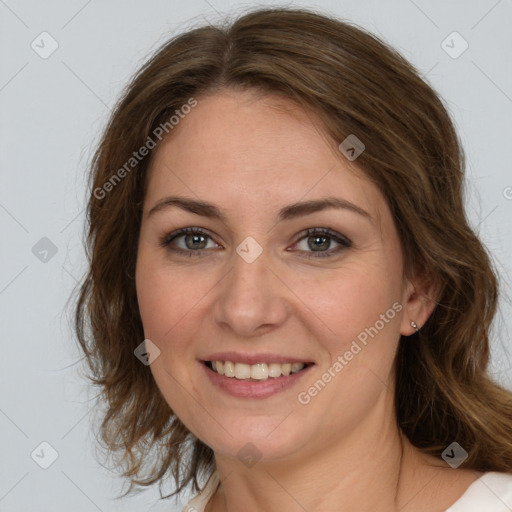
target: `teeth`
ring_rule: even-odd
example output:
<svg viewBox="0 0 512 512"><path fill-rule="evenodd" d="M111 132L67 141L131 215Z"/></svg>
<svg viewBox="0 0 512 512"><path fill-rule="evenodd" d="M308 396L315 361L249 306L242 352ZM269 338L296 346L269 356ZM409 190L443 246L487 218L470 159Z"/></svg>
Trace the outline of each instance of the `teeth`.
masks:
<svg viewBox="0 0 512 512"><path fill-rule="evenodd" d="M214 366L216 371L221 375L224 375L224 368L222 362L218 361L217 361L212 365Z"/></svg>
<svg viewBox="0 0 512 512"><path fill-rule="evenodd" d="M291 373L295 373L301 370L305 365L302 363L292 363L290 369Z"/></svg>
<svg viewBox="0 0 512 512"><path fill-rule="evenodd" d="M236 366L231 362L227 361L223 364L222 362L216 362L216 364L218 363L221 368L223 367L225 377L235 377L235 370L234 366Z"/></svg>
<svg viewBox="0 0 512 512"><path fill-rule="evenodd" d="M296 373L304 368L306 364L300 363L284 363L286 364L272 363L268 364L264 363L259 363L254 365L250 365L242 363L234 363L230 361L211 361L212 369L219 374L228 377L242 380L247 379L260 380L266 380L269 378L276 378L282 375L287 376L291 374Z"/></svg>
<svg viewBox="0 0 512 512"><path fill-rule="evenodd" d="M247 379L251 377L251 366L247 364L244 364L238 363L236 364L235 365L235 378L240 379Z"/></svg>
<svg viewBox="0 0 512 512"><path fill-rule="evenodd" d="M277 377L281 376L281 366L283 365L276 363L270 363L268 366L269 373L269 377Z"/></svg>
<svg viewBox="0 0 512 512"><path fill-rule="evenodd" d="M269 375L268 365L264 363L253 365L250 368L251 374L251 378L253 379L260 380L264 380L268 379Z"/></svg>

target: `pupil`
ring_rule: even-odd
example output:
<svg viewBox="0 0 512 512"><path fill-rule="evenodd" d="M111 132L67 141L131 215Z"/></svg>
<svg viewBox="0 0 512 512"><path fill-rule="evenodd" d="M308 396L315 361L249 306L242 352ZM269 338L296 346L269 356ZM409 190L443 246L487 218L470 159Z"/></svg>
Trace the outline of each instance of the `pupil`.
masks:
<svg viewBox="0 0 512 512"><path fill-rule="evenodd" d="M317 237L312 237L314 241L312 246L310 243L310 248L314 249L323 248L327 249L329 245L328 237L322 236L315 236ZM323 244L322 242L318 243L319 240L324 240Z"/></svg>
<svg viewBox="0 0 512 512"><path fill-rule="evenodd" d="M202 249L204 246L204 237L201 235L192 235L188 234L186 240L187 240L187 244L186 244L188 248L198 248ZM197 247L196 243L201 241L202 238L203 240L203 244L201 247ZM192 238L192 247L189 246L188 241L191 240Z"/></svg>

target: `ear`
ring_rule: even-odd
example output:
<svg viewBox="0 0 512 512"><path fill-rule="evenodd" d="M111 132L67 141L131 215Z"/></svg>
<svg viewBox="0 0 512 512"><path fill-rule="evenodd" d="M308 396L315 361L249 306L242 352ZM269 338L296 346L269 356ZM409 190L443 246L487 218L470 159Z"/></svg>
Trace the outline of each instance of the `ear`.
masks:
<svg viewBox="0 0 512 512"><path fill-rule="evenodd" d="M402 303L404 310L400 332L402 335L407 336L414 334L416 330L411 323L414 322L419 330L425 324L437 305L437 301L440 288L439 284L432 275L427 275L417 274L411 278L404 277L404 288L402 298Z"/></svg>

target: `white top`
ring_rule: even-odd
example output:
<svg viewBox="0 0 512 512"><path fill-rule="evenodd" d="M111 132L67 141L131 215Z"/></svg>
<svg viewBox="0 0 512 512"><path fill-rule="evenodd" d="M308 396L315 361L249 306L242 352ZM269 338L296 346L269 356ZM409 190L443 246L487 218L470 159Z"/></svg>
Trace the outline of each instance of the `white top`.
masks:
<svg viewBox="0 0 512 512"><path fill-rule="evenodd" d="M495 472L487 472L472 483L461 497L450 507L444 512L512 512L512 474ZM203 512L210 498L217 489L220 482L218 473L215 470L202 492L189 501L182 510L182 512Z"/></svg>
<svg viewBox="0 0 512 512"><path fill-rule="evenodd" d="M512 512L512 474L495 472L487 472L471 484L464 493L446 512Z"/></svg>

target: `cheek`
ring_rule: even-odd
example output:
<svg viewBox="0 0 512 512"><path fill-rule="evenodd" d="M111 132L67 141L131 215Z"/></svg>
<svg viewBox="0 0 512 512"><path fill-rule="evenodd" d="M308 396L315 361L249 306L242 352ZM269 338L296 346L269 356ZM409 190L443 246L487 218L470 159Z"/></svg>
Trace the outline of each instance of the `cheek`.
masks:
<svg viewBox="0 0 512 512"><path fill-rule="evenodd" d="M208 279L195 279L190 273L177 271L156 261L142 257L138 263L136 274L136 285L139 308L146 336L151 339L151 335L162 344L164 349L173 338L174 330L179 324L180 332L186 327L188 318L207 291L208 287Z"/></svg>
<svg viewBox="0 0 512 512"><path fill-rule="evenodd" d="M187 330L190 326L189 319L194 311L193 305L197 303L197 288L181 275L161 267L154 261L145 260L143 255L137 264L136 279L137 295L145 338L150 339L160 349L160 354L152 363L149 368L157 385L168 404L186 425L193 424L194 415L200 415L201 411L195 409L184 389L192 391L190 367L181 363L186 359L187 344L184 340L188 337Z"/></svg>
<svg viewBox="0 0 512 512"><path fill-rule="evenodd" d="M187 323L182 320L186 317L186 309L190 309L182 288L177 288L176 276L166 275L156 263L142 260L137 264L136 279L137 296L144 332L145 338L151 340L158 348L160 352L158 357L151 363L150 368L157 385L160 389L171 409L176 410L180 409L180 404L176 402L176 397L180 396L178 383L185 381L184 369L177 362L184 358L183 352L187 346L176 337L176 330L182 335Z"/></svg>
<svg viewBox="0 0 512 512"><path fill-rule="evenodd" d="M339 412L332 415L332 421L345 421L356 424L373 405L389 381L400 335L401 303L399 270L394 271L379 264L371 265L366 264L361 266L353 265L333 274L332 279L323 279L314 284L303 281L296 293L308 298L304 302L317 318L318 331L316 338L320 341L329 357L323 360L317 374L303 386L300 403L315 402L313 406Z"/></svg>
<svg viewBox="0 0 512 512"><path fill-rule="evenodd" d="M193 392L197 369L195 360L197 347L190 341L197 338L197 330L206 314L205 310L208 306L208 294L219 279L209 273L174 268L150 254L142 252L136 270L136 287L140 313L146 338L156 344L160 351L159 357L151 364L150 368L157 383L171 407L178 412L182 410L183 386Z"/></svg>
<svg viewBox="0 0 512 512"><path fill-rule="evenodd" d="M352 411L355 418L359 418L376 399L389 378L400 334L401 302L399 270L393 271L380 265L365 265L358 268L354 265L328 279L318 282L314 288L309 287L307 304L319 319L318 338L330 356L330 360L323 363L319 373L329 382L327 392L322 391L317 402L317 406L330 408L333 403L340 405L336 410ZM317 386L314 381L307 384L323 389L321 383ZM356 405L353 398L358 396ZM311 389L313 395L318 391Z"/></svg>
<svg viewBox="0 0 512 512"><path fill-rule="evenodd" d="M139 309L144 329L145 336L153 341L161 340L163 333L171 327L175 309L173 301L173 297L168 291L166 287L159 277L157 272L151 269L150 265L141 264L137 267L136 278L136 286Z"/></svg>
<svg viewBox="0 0 512 512"><path fill-rule="evenodd" d="M360 338L364 338L365 329L375 326L384 339L384 332L393 331L393 338L399 327L397 320L400 306L395 305L401 298L401 290L399 281L390 269L386 269L379 265L362 265L358 267L354 265L349 268L339 269L330 276L314 281L306 279L297 282L294 291L301 298L307 309L313 313L323 334L319 339L323 339L330 353L333 354L345 349L347 345L361 333Z"/></svg>

